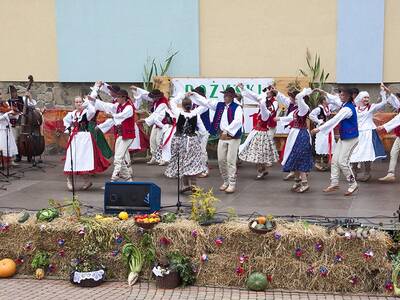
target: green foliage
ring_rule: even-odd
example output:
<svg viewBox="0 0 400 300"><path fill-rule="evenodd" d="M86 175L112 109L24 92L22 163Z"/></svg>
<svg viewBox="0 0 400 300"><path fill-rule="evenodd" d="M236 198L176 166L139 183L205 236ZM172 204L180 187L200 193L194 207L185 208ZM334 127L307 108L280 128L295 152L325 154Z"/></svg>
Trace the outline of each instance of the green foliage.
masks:
<svg viewBox="0 0 400 300"><path fill-rule="evenodd" d="M299 72L304 76L309 77L309 87L313 89L315 88L319 88L323 89L324 85L330 74L325 71L321 64L321 60L319 55L317 53L313 58L308 48L306 54L306 59L308 70L299 69ZM310 97L310 102L311 108L314 108L318 105L318 101L321 96L319 93L314 93L308 97Z"/></svg>
<svg viewBox="0 0 400 300"><path fill-rule="evenodd" d="M164 59L163 64L159 62L157 62L155 58L148 57L146 64L144 65L143 80L144 89L150 91L153 87L152 81L154 76L163 76L167 73L174 58L178 53L179 51L172 52L170 49L168 52L168 56Z"/></svg>
<svg viewBox="0 0 400 300"><path fill-rule="evenodd" d="M36 215L38 221L45 221L50 222L59 216L59 212L57 209L53 208L46 208L44 209L39 210Z"/></svg>
<svg viewBox="0 0 400 300"><path fill-rule="evenodd" d="M228 221L233 221L237 219L238 217L237 213L235 209L236 208L230 207L227 208L228 217Z"/></svg>
<svg viewBox="0 0 400 300"><path fill-rule="evenodd" d="M150 265L155 261L156 255L156 253L152 238L150 234L146 233L144 233L141 242L141 247L143 250L143 255L144 263L148 264L146 265Z"/></svg>
<svg viewBox="0 0 400 300"><path fill-rule="evenodd" d="M213 219L216 213L216 209L215 205L219 200L214 196L212 188L208 192L204 192L204 190L198 187L196 187L192 195L190 196L192 205L191 215L191 219L198 222L204 222L209 221Z"/></svg>
<svg viewBox="0 0 400 300"><path fill-rule="evenodd" d="M177 271L179 274L182 281L182 286L186 286L194 284L194 283L196 279L195 274L193 270L191 262L189 258L184 256L180 253L176 251L168 254L167 256L170 263L171 268Z"/></svg>
<svg viewBox="0 0 400 300"><path fill-rule="evenodd" d="M31 267L34 269L42 268L43 269L47 269L50 263L50 254L44 251L39 251L37 252L36 252L31 263Z"/></svg>
<svg viewBox="0 0 400 300"><path fill-rule="evenodd" d="M144 261L143 256L139 248L135 245L134 244L129 242L124 245L122 249L122 256L129 266L130 272L137 273L141 271Z"/></svg>

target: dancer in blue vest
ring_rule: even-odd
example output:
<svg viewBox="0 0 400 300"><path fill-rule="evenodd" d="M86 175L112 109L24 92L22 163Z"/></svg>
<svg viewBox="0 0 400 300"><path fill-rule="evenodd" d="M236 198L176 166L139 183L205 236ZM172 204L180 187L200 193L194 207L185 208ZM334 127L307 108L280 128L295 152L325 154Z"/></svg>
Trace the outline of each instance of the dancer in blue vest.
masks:
<svg viewBox="0 0 400 300"><path fill-rule="evenodd" d="M326 135L338 125L340 125L339 129L340 137L334 150L331 165L331 183L323 192L331 192L339 189L339 183L340 171L344 174L349 184L348 189L344 195L349 196L354 194L358 190L358 186L350 164L350 159L351 155L358 143L358 138L359 134L358 129L357 114L355 106L353 101L351 89L341 89L339 96L340 100L336 97L329 94L319 89L315 90L327 97L329 103L340 109L336 115L331 119L317 128L313 129L312 133L315 134L319 132L325 133Z"/></svg>
<svg viewBox="0 0 400 300"><path fill-rule="evenodd" d="M212 123L211 122L210 134L215 135L219 135L219 139L217 153L220 172L223 179L223 183L219 189L228 193L234 193L236 188L236 183L237 157L241 139L242 131L243 109L234 100L237 95L233 87L228 87L222 92L224 95L224 102L203 98L200 104L209 108L215 111L214 117Z"/></svg>

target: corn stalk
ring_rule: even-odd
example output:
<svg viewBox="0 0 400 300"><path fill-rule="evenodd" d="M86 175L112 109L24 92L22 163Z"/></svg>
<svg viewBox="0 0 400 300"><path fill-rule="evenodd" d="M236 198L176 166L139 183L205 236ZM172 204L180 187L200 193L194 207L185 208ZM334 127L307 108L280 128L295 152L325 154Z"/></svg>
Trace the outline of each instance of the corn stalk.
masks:
<svg viewBox="0 0 400 300"><path fill-rule="evenodd" d="M330 74L325 72L324 68L321 67L321 61L320 56L316 53L313 58L309 49L307 49L306 55L306 59L308 70L299 69L300 74L309 78L309 87L313 89L318 88L324 89L323 88ZM320 97L320 93L313 93L310 97L310 102L311 108L315 108L318 104L318 100Z"/></svg>
<svg viewBox="0 0 400 300"><path fill-rule="evenodd" d="M143 79L143 83L144 89L148 90L149 92L153 87L153 77L158 76L165 76L168 71L173 60L178 53L180 51L175 51L166 58L163 63L157 63L155 58L150 58L149 56L146 63L144 66Z"/></svg>

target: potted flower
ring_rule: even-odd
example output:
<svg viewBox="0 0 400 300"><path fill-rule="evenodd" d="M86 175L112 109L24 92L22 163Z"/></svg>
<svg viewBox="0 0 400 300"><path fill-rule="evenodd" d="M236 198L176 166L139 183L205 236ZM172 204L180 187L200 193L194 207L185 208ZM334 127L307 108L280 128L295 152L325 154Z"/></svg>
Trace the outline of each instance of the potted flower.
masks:
<svg viewBox="0 0 400 300"><path fill-rule="evenodd" d="M94 287L99 285L105 280L106 276L106 268L102 264L98 262L98 255L97 257L98 248L93 244L84 244L80 250L79 257L80 255L80 259L74 259L71 263L73 270L70 276L70 283L83 287Z"/></svg>
<svg viewBox="0 0 400 300"><path fill-rule="evenodd" d="M171 266L170 262L169 262L168 258L164 257L159 260L159 261L153 269L152 268L152 272L156 277L156 286L157 288L166 289L173 289L179 286L181 281L181 279L178 272L175 267Z"/></svg>

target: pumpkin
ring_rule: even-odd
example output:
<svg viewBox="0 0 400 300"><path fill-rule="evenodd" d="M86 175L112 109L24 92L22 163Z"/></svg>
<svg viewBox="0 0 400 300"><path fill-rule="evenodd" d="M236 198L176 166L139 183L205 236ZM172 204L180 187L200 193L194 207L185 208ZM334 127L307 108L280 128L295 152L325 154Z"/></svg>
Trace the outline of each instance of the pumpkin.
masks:
<svg viewBox="0 0 400 300"><path fill-rule="evenodd" d="M4 278L11 277L16 273L16 263L11 259L8 258L0 260L0 278Z"/></svg>
<svg viewBox="0 0 400 300"><path fill-rule="evenodd" d="M36 279L40 280L44 278L45 273L43 269L41 268L37 268L39 269L36 269L35 275Z"/></svg>
<svg viewBox="0 0 400 300"><path fill-rule="evenodd" d="M266 217L264 216L259 216L257 219L257 223L260 224L265 224L266 222Z"/></svg>
<svg viewBox="0 0 400 300"><path fill-rule="evenodd" d="M246 284L247 284L247 288L254 291L263 291L266 289L267 285L267 279L265 275L261 273L257 272L253 272L248 278Z"/></svg>
<svg viewBox="0 0 400 300"><path fill-rule="evenodd" d="M127 220L129 217L128 213L124 211L122 213L121 211L118 215L118 218L121 220Z"/></svg>

